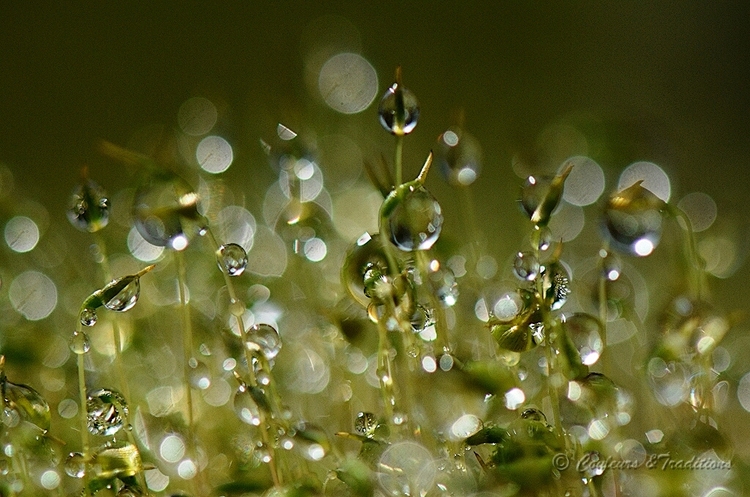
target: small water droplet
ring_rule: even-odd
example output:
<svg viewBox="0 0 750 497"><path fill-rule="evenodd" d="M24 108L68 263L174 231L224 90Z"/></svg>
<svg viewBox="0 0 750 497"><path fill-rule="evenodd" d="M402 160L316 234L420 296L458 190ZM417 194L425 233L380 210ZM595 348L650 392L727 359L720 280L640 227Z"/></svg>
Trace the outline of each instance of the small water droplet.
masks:
<svg viewBox="0 0 750 497"><path fill-rule="evenodd" d="M518 252L515 258L513 267L514 273L519 279L529 281L534 281L539 273L540 267L538 259L532 252L528 251Z"/></svg>
<svg viewBox="0 0 750 497"><path fill-rule="evenodd" d="M666 205L664 201L642 186L640 181L622 191L610 196L605 207L604 218L606 231L614 247L629 254L643 257L649 255L656 247L660 241L662 230L662 212Z"/></svg>
<svg viewBox="0 0 750 497"><path fill-rule="evenodd" d="M536 243L536 247L539 251L543 252L548 250L552 244L552 239L553 237L552 232L549 227L535 226L534 230L538 232L535 235Z"/></svg>
<svg viewBox="0 0 750 497"><path fill-rule="evenodd" d="M89 327L91 327L95 325L97 321L97 314L95 309L86 307L82 309L79 315L79 319L82 325Z"/></svg>
<svg viewBox="0 0 750 497"><path fill-rule="evenodd" d="M217 257L220 269L230 276L238 276L243 273L247 266L248 260L246 251L240 245L233 243L221 245L217 252Z"/></svg>
<svg viewBox="0 0 750 497"><path fill-rule="evenodd" d="M582 476L583 483L587 483L592 478L596 476L600 476L604 471L607 466L607 461L602 458L599 452L595 451L589 451L584 454L578 464L578 468Z"/></svg>
<svg viewBox="0 0 750 497"><path fill-rule="evenodd" d="M123 426L128 415L128 407L124 398L120 393L110 389L101 389L93 392L87 397L87 409L88 413L87 424L89 432L95 435L111 436L118 432Z"/></svg>
<svg viewBox="0 0 750 497"><path fill-rule="evenodd" d="M544 413L540 410L536 408L531 407L523 410L521 414L521 419L527 419L542 422L546 424L547 423L547 419Z"/></svg>
<svg viewBox="0 0 750 497"><path fill-rule="evenodd" d="M470 186L478 177L481 169L482 157L481 146L474 136L466 132L458 126L454 126L441 134L438 140L437 159L446 181L453 186Z"/></svg>
<svg viewBox="0 0 750 497"><path fill-rule="evenodd" d="M567 298L571 291L570 284L570 273L564 264L559 261L555 261L544 267L543 278L544 276L543 285L545 298L551 310L558 310L567 302Z"/></svg>
<svg viewBox="0 0 750 497"><path fill-rule="evenodd" d="M427 328L435 325L434 311L427 306L421 304L417 304L410 320L412 327L413 333L421 333Z"/></svg>
<svg viewBox="0 0 750 497"><path fill-rule="evenodd" d="M26 421L36 426L43 431L49 430L51 421L51 416L49 406L47 402L40 393L33 388L23 384L18 384L8 381L4 373L0 370L0 389L2 393L4 406L3 411L3 423L9 426L11 423L14 427L21 420Z"/></svg>
<svg viewBox="0 0 750 497"><path fill-rule="evenodd" d="M330 449L330 442L326 433L321 427L310 423L301 423L295 427L294 444L294 448L300 452L304 458L313 461L318 461L324 458Z"/></svg>
<svg viewBox="0 0 750 497"><path fill-rule="evenodd" d="M75 331L72 335L70 342L70 347L71 351L78 355L87 353L90 350L91 346L89 338L86 332L82 331Z"/></svg>
<svg viewBox="0 0 750 497"><path fill-rule="evenodd" d="M379 425L377 418L373 413L367 412L359 412L355 420L354 425L355 432L368 438L373 438L374 435Z"/></svg>
<svg viewBox="0 0 750 497"><path fill-rule="evenodd" d="M249 391L247 385L241 384L236 391L233 402L234 411L241 421L250 425L259 426L261 421L259 408Z"/></svg>
<svg viewBox="0 0 750 497"><path fill-rule="evenodd" d="M417 99L411 91L403 87L400 81L400 71L397 71L396 82L390 87L386 91L379 104L378 110L378 114L381 125L389 132L397 136L402 136L411 133L416 125L418 120L420 111Z"/></svg>
<svg viewBox="0 0 750 497"><path fill-rule="evenodd" d="M658 356L650 359L647 366L647 373L650 385L655 395L658 402L666 406L675 406L687 400L690 392L690 372L689 367L680 361L668 360Z"/></svg>
<svg viewBox="0 0 750 497"><path fill-rule="evenodd" d="M76 478L83 478L85 474L85 460L83 454L79 452L73 452L68 455L64 464L64 469L66 474L71 477Z"/></svg>
<svg viewBox="0 0 750 497"><path fill-rule="evenodd" d="M347 253L342 271L342 280L349 294L363 307L367 307L370 303L370 299L379 294L381 284L387 282L389 273L387 257L383 249L383 243L379 234L372 235L365 233L350 249Z"/></svg>
<svg viewBox="0 0 750 497"><path fill-rule="evenodd" d="M622 264L619 257L615 253L607 251L603 251L603 256L600 252L601 259L601 271L602 277L609 281L614 281L618 280L622 272Z"/></svg>
<svg viewBox="0 0 750 497"><path fill-rule="evenodd" d="M69 204L69 208L67 212L67 217L73 226L82 231L95 232L103 228L108 224L109 218L109 203L106 193L102 187L92 180L86 179L81 185L77 186L72 195Z"/></svg>
<svg viewBox="0 0 750 497"><path fill-rule="evenodd" d="M565 332L572 342L580 357L582 365L590 366L597 362L604 348L604 344L602 339L603 333L603 327L600 321L592 315L584 313L576 313L572 315L564 318L563 325Z"/></svg>
<svg viewBox="0 0 750 497"><path fill-rule="evenodd" d="M420 183L409 187L402 192L400 188L393 191L385 201L384 205L393 199L394 204L389 207L385 225L381 227L381 231L387 232L390 240L400 249L407 252L418 250L429 250L438 239L442 228L443 218L441 207L435 198Z"/></svg>
<svg viewBox="0 0 750 497"><path fill-rule="evenodd" d="M277 356L282 347L282 342L279 333L273 326L266 324L257 324L248 330L246 346L249 350L262 352L266 359L271 360Z"/></svg>

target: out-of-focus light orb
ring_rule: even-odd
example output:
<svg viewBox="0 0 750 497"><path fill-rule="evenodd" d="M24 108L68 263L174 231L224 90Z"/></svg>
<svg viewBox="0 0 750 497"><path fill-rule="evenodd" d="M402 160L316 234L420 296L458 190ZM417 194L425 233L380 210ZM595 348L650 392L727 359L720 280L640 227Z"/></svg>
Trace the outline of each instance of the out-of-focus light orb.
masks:
<svg viewBox="0 0 750 497"><path fill-rule="evenodd" d="M248 252L253 246L257 223L254 216L246 208L239 206L227 206L218 213L214 227L218 236L221 240L230 241L241 246Z"/></svg>
<svg viewBox="0 0 750 497"><path fill-rule="evenodd" d="M179 108L177 118L178 124L181 130L185 133L192 136L200 136L206 134L211 131L217 121L218 113L214 104L208 99L201 97L194 97L185 101Z"/></svg>
<svg viewBox="0 0 750 497"><path fill-rule="evenodd" d="M231 145L223 138L219 136L208 136L201 140L196 149L196 159L201 168L205 171L214 174L218 174L227 170L231 165L233 161L233 150Z"/></svg>
<svg viewBox="0 0 750 497"><path fill-rule="evenodd" d="M56 286L52 280L44 274L36 271L27 271L17 276L10 285L8 294L11 304L15 310L24 316L27 320L34 321L40 320L49 316L55 308L57 304L58 298Z"/></svg>
<svg viewBox="0 0 750 497"><path fill-rule="evenodd" d="M472 414L464 414L457 419L451 426L449 433L450 440L455 441L461 441L477 433L483 426L482 420Z"/></svg>
<svg viewBox="0 0 750 497"><path fill-rule="evenodd" d="M513 388L505 394L505 405L507 409L511 410L515 410L522 406L526 399L525 394L521 389L517 388Z"/></svg>
<svg viewBox="0 0 750 497"><path fill-rule="evenodd" d="M717 206L712 197L702 192L694 192L686 195L678 202L678 206L687 216L691 223L694 232L700 232L707 229L713 224L717 217Z"/></svg>
<svg viewBox="0 0 750 497"><path fill-rule="evenodd" d="M378 93L378 79L376 71L370 63L359 54L351 53L340 53L330 58L321 68L318 80L318 87L321 95L328 106L337 111L344 114L353 114L361 112L370 106Z"/></svg>
<svg viewBox="0 0 750 497"><path fill-rule="evenodd" d="M423 357L421 362L423 370L428 373L434 373L437 369L437 363L434 357L427 355Z"/></svg>
<svg viewBox="0 0 750 497"><path fill-rule="evenodd" d="M34 249L38 242L40 237L39 229L36 223L30 218L23 216L16 216L9 220L6 224L4 232L5 241L12 250L19 253L25 253Z"/></svg>
<svg viewBox="0 0 750 497"><path fill-rule="evenodd" d="M40 483L42 487L48 490L52 490L58 487L61 481L60 475L54 470L48 470L43 472L40 478Z"/></svg>
<svg viewBox="0 0 750 497"><path fill-rule="evenodd" d="M750 373L746 373L741 379L738 385L737 390L737 396L740 404L746 411L750 412Z"/></svg>
<svg viewBox="0 0 750 497"><path fill-rule="evenodd" d="M597 201L604 191L605 187L605 178L603 170L596 162L589 158L584 156L573 156L565 162L574 165L564 184L563 199L570 204L578 206L584 206L592 204Z"/></svg>
<svg viewBox="0 0 750 497"><path fill-rule="evenodd" d="M145 240L135 227L132 227L127 237L127 246L133 256L137 259L144 262L153 262L161 257L165 248L153 245Z"/></svg>
<svg viewBox="0 0 750 497"><path fill-rule="evenodd" d="M552 234L552 239L561 241L565 243L572 241L582 232L585 224L585 215L582 207L568 203L567 201L562 201L550 220L549 227Z"/></svg>
<svg viewBox="0 0 750 497"><path fill-rule="evenodd" d="M659 166L650 162L637 162L630 165L620 174L617 191L621 191L631 186L639 180L643 181L642 186L667 203L671 195L671 183L669 178L665 171Z"/></svg>
<svg viewBox="0 0 750 497"><path fill-rule="evenodd" d="M160 446L159 452L162 459L170 463L175 463L182 459L185 454L186 449L184 441L178 435L168 435L163 440Z"/></svg>
<svg viewBox="0 0 750 497"><path fill-rule="evenodd" d="M169 484L170 480L169 476L166 475L157 469L151 469L145 471L145 475L146 483L149 489L155 492L160 492L166 489Z"/></svg>
<svg viewBox="0 0 750 497"><path fill-rule="evenodd" d="M194 462L190 459L186 459L179 463L177 469L178 474L181 478L185 480L189 480L195 477L197 473L197 468Z"/></svg>
<svg viewBox="0 0 750 497"><path fill-rule="evenodd" d="M634 248L635 253L639 256L644 257L649 255L653 252L654 248L654 243L650 240L644 238L644 239L639 240L635 243Z"/></svg>
<svg viewBox="0 0 750 497"><path fill-rule="evenodd" d="M327 247L324 241L319 238L315 237L305 241L303 249L304 254L307 259L313 262L320 262L326 257L327 253Z"/></svg>

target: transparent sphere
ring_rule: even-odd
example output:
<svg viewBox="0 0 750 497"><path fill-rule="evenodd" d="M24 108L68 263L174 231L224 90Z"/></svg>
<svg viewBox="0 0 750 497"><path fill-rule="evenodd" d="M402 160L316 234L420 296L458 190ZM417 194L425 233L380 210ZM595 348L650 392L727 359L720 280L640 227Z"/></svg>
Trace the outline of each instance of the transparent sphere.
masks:
<svg viewBox="0 0 750 497"><path fill-rule="evenodd" d="M74 478L83 478L85 471L85 462L84 455L79 452L73 452L68 455L65 461L64 466L64 470L67 475Z"/></svg>
<svg viewBox="0 0 750 497"><path fill-rule="evenodd" d="M67 217L73 226L82 231L95 232L103 228L108 224L109 218L109 201L106 193L104 189L94 181L87 179L73 191L69 204L69 208L67 212Z"/></svg>
<svg viewBox="0 0 750 497"><path fill-rule="evenodd" d="M403 251L427 250L431 248L439 237L442 228L443 218L441 207L435 198L421 184L410 188L389 212L385 228L389 234L390 241Z"/></svg>
<svg viewBox="0 0 750 497"><path fill-rule="evenodd" d="M185 249L193 236L205 230L205 220L198 210L198 196L188 184L178 176L164 173L152 176L137 189L134 199L134 205L135 227L145 240L153 245L180 250Z"/></svg>
<svg viewBox="0 0 750 497"><path fill-rule="evenodd" d="M514 260L513 272L521 280L531 281L535 280L540 270L540 265L538 260L534 253L529 251L522 252L518 252Z"/></svg>
<svg viewBox="0 0 750 497"><path fill-rule="evenodd" d="M530 218L545 198L550 188L552 178L547 176L529 176L526 181L521 191L520 205L523 210Z"/></svg>
<svg viewBox="0 0 750 497"><path fill-rule="evenodd" d="M631 255L644 257L652 253L660 241L662 230L662 211L665 206L664 201L642 186L640 181L626 189L611 196L606 204L604 214L604 227L613 247Z"/></svg>
<svg viewBox="0 0 750 497"><path fill-rule="evenodd" d="M188 361L189 371L188 378L192 387L197 389L204 390L208 389L211 385L211 380L210 369L205 363L194 358L192 358Z"/></svg>
<svg viewBox="0 0 750 497"><path fill-rule="evenodd" d="M219 268L227 274L231 276L238 276L243 273L247 266L248 260L246 251L240 245L233 243L221 245L217 252L217 256Z"/></svg>
<svg viewBox="0 0 750 497"><path fill-rule="evenodd" d="M247 424L255 426L259 426L261 421L260 411L258 405L253 398L247 386L243 384L239 386L235 393L233 404L234 411L240 420Z"/></svg>
<svg viewBox="0 0 750 497"><path fill-rule="evenodd" d="M479 142L470 134L464 131L459 127L452 127L439 136L436 158L445 179L451 186L470 186L478 177L481 169L482 157L482 151Z"/></svg>
<svg viewBox="0 0 750 497"><path fill-rule="evenodd" d="M246 346L250 351L259 351L269 360L275 359L282 347L282 342L279 333L273 326L266 324L257 324L248 330Z"/></svg>
<svg viewBox="0 0 750 497"><path fill-rule="evenodd" d="M140 294L140 277L135 277L115 295L104 303L105 307L110 310L120 312L125 312L133 308L137 302Z"/></svg>
<svg viewBox="0 0 750 497"><path fill-rule="evenodd" d="M70 340L70 347L71 351L78 355L87 353L91 349L91 344L88 335L83 331L75 331L72 336Z"/></svg>
<svg viewBox="0 0 750 497"><path fill-rule="evenodd" d="M564 318L563 325L566 334L573 344L579 355L582 364L589 366L597 362L603 350L604 346L603 339L603 327L600 321L592 315L584 313L577 313Z"/></svg>
<svg viewBox="0 0 750 497"><path fill-rule="evenodd" d="M352 298L364 307L368 306L373 295L378 293L377 287L381 284L388 283L389 272L387 258L379 234L370 235L365 232L347 253L341 275L343 284Z"/></svg>
<svg viewBox="0 0 750 497"><path fill-rule="evenodd" d="M128 414L128 407L124 398L120 393L110 389L101 389L90 393L87 399L87 424L89 432L95 435L99 435L108 436L117 433L123 426L126 421Z"/></svg>
<svg viewBox="0 0 750 497"><path fill-rule="evenodd" d="M373 437L379 425L377 418L373 413L367 412L360 412L355 419L354 428L356 433L369 438Z"/></svg>
<svg viewBox="0 0 750 497"><path fill-rule="evenodd" d="M409 90L396 83L387 89L381 100L378 109L378 114L381 125L389 132L397 136L402 136L408 134L413 131L416 126L419 116L420 109L415 95Z"/></svg>
<svg viewBox="0 0 750 497"><path fill-rule="evenodd" d="M91 327L95 325L97 321L97 314L95 309L86 307L81 310L79 315L79 319L82 325L89 327Z"/></svg>
<svg viewBox="0 0 750 497"><path fill-rule="evenodd" d="M564 264L560 261L556 261L546 265L543 274L543 285L545 298L551 310L558 310L565 304L571 291L570 282L570 273Z"/></svg>

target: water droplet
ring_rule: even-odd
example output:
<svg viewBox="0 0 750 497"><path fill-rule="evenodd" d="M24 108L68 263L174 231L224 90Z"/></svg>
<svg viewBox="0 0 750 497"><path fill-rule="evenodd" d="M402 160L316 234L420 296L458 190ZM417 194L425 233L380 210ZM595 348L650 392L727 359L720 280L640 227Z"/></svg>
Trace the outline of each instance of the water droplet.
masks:
<svg viewBox="0 0 750 497"><path fill-rule="evenodd" d="M390 87L386 91L379 104L378 111L379 119L382 126L389 132L397 136L402 136L408 134L413 131L418 121L420 109L415 95L401 84L400 69L396 72L396 82Z"/></svg>
<svg viewBox="0 0 750 497"><path fill-rule="evenodd" d="M249 391L247 385L241 384L236 391L233 402L234 411L241 421L250 425L259 426L261 421L259 408Z"/></svg>
<svg viewBox="0 0 750 497"><path fill-rule="evenodd" d="M596 476L600 476L604 471L607 466L607 461L603 459L598 451L589 451L584 454L578 464L578 468L582 476L583 483L587 483L592 478Z"/></svg>
<svg viewBox="0 0 750 497"><path fill-rule="evenodd" d="M195 388L202 390L208 389L211 385L211 380L210 371L208 367L205 363L194 358L192 358L188 361L189 371L189 383Z"/></svg>
<svg viewBox="0 0 750 497"><path fill-rule="evenodd" d="M330 442L326 433L321 427L310 423L301 423L295 427L294 444L294 448L300 452L304 458L313 461L318 461L324 458L330 450Z"/></svg>
<svg viewBox="0 0 750 497"><path fill-rule="evenodd" d="M82 325L89 327L91 327L95 325L97 321L97 317L96 310L92 308L83 308L79 314L79 319Z"/></svg>
<svg viewBox="0 0 750 497"><path fill-rule="evenodd" d="M95 435L111 436L118 432L123 426L128 415L128 407L124 398L120 393L110 389L101 389L93 392L87 397L87 407L88 415L87 424L89 432Z"/></svg>
<svg viewBox="0 0 750 497"><path fill-rule="evenodd" d="M552 178L545 177L529 176L521 192L521 206L534 224L538 227L546 227L550 220L561 199L565 180L572 169L572 165L566 164L558 175Z"/></svg>
<svg viewBox="0 0 750 497"><path fill-rule="evenodd" d="M67 214L69 220L73 226L82 231L95 232L103 228L108 224L109 218L109 202L106 193L102 187L95 182L89 179L85 179L84 182L75 189L71 197Z"/></svg>
<svg viewBox="0 0 750 497"><path fill-rule="evenodd" d="M565 304L571 291L570 284L570 273L564 264L559 261L555 261L544 267L543 274L543 285L545 298L551 310L558 310Z"/></svg>
<svg viewBox="0 0 750 497"><path fill-rule="evenodd" d="M599 254L602 258L601 263L601 271L602 277L609 281L614 281L618 280L622 272L622 264L620 258L615 253L607 251L603 251Z"/></svg>
<svg viewBox="0 0 750 497"><path fill-rule="evenodd" d="M603 327L600 321L592 315L584 313L576 313L563 319L563 327L565 332L578 352L582 364L589 366L597 362L604 348L604 344L602 339L603 333Z"/></svg>
<svg viewBox="0 0 750 497"><path fill-rule="evenodd" d="M384 202L382 211L387 222L381 228L381 232L388 233L390 241L403 251L427 250L431 248L439 237L443 222L442 210L436 199L420 184L412 184L406 188L396 188Z"/></svg>
<svg viewBox="0 0 750 497"><path fill-rule="evenodd" d="M360 412L357 416L354 423L354 428L355 432L368 438L373 438L377 429L378 429L379 424L375 415L369 412Z"/></svg>
<svg viewBox="0 0 750 497"><path fill-rule="evenodd" d="M133 487L128 486L124 486L116 493L117 497L143 497L144 494L139 490Z"/></svg>
<svg viewBox="0 0 750 497"><path fill-rule="evenodd" d="M379 285L388 281L389 272L387 258L384 252L382 242L379 234L370 235L366 232L347 253L342 272L342 280L348 292L354 300L364 307L369 306L371 297L380 294Z"/></svg>
<svg viewBox="0 0 750 497"><path fill-rule="evenodd" d="M205 227L205 218L199 213L198 206L199 197L186 182L177 176L169 173L164 173L151 176L136 192L134 200L135 227L143 238L153 245L171 248L178 251L186 248L191 238Z"/></svg>
<svg viewBox="0 0 750 497"><path fill-rule="evenodd" d="M540 265L536 256L531 251L526 251L522 252L518 252L515 258L513 269L515 275L521 280L532 281L536 279L540 269Z"/></svg>
<svg viewBox="0 0 750 497"><path fill-rule="evenodd" d="M110 442L92 451L93 455L90 467L93 479L104 480L110 480L116 478L123 479L134 476L143 470L139 452L135 445L125 442Z"/></svg>
<svg viewBox="0 0 750 497"><path fill-rule="evenodd" d="M87 353L91 349L91 344L88 336L86 332L82 331L75 331L72 336L70 342L70 347L71 351L78 355Z"/></svg>
<svg viewBox="0 0 750 497"><path fill-rule="evenodd" d="M407 495L426 495L433 485L437 472L437 468L430 453L424 446L412 441L405 441L392 444L383 452L378 464L377 478L382 488L386 491L386 495L398 496Z"/></svg>
<svg viewBox="0 0 750 497"><path fill-rule="evenodd" d="M421 304L417 304L410 320L412 327L413 333L420 333L429 327L435 325L434 311L427 306Z"/></svg>
<svg viewBox="0 0 750 497"><path fill-rule="evenodd" d="M4 397L3 421L6 425L13 418L19 418L24 420L36 426L43 431L48 431L50 427L51 417L49 406L46 400L34 389L26 385L13 383L7 380L5 373L0 371L0 390ZM11 418L7 418L10 414Z"/></svg>
<svg viewBox="0 0 750 497"><path fill-rule="evenodd" d="M538 231L535 235L536 241L536 247L539 251L543 252L548 250L552 243L552 232L549 227L545 227L535 226L535 230Z"/></svg>
<svg viewBox="0 0 750 497"><path fill-rule="evenodd" d="M231 276L238 276L242 274L246 268L248 263L247 254L243 247L237 244L232 243L223 245L218 249L217 256L220 269Z"/></svg>
<svg viewBox="0 0 750 497"><path fill-rule="evenodd" d="M613 247L632 255L647 256L654 250L660 241L662 230L662 212L665 208L665 202L641 185L641 180L626 189L614 194L608 199L604 213L605 228Z"/></svg>
<svg viewBox="0 0 750 497"><path fill-rule="evenodd" d="M521 419L526 419L543 422L543 423L547 424L547 419L544 413L540 409L530 407L523 410L521 414Z"/></svg>
<svg viewBox="0 0 750 497"><path fill-rule="evenodd" d="M453 186L470 186L478 177L481 169L482 157L481 146L474 136L466 132L458 126L454 126L439 136L436 155L442 172L447 182Z"/></svg>
<svg viewBox="0 0 750 497"><path fill-rule="evenodd" d="M120 312L125 312L133 308L137 302L140 292L140 278L137 277L128 283L113 297L105 302L104 305L109 310Z"/></svg>
<svg viewBox="0 0 750 497"><path fill-rule="evenodd" d="M649 383L653 391L658 402L666 406L675 406L687 400L690 392L690 384L689 379L691 374L689 367L680 361L670 360L666 360L661 357L657 356L650 359L647 366L647 372Z"/></svg>
<svg viewBox="0 0 750 497"><path fill-rule="evenodd" d="M266 359L271 360L277 356L282 347L282 342L278 331L270 325L266 324L256 324L248 332L246 346L249 350L262 352Z"/></svg>
<svg viewBox="0 0 750 497"><path fill-rule="evenodd" d="M85 473L85 460L83 454L78 452L73 452L68 455L64 464L64 469L66 474L71 477L76 478L83 478Z"/></svg>

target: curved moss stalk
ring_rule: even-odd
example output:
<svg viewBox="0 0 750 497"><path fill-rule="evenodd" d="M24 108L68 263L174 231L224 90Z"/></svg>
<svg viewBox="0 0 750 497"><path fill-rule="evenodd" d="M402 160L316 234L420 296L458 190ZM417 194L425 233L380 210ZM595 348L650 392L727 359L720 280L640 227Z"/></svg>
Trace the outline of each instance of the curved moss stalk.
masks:
<svg viewBox="0 0 750 497"><path fill-rule="evenodd" d="M249 386L258 388L258 383L253 364L254 359L260 362L262 369L270 374L271 369L266 358L263 354L254 355L247 347L248 338L245 328L243 316L245 309L245 304L239 299L232 279L225 271L221 270L229 296L230 310L236 321L240 335L242 348L247 363ZM265 412L261 408L260 413L260 429L262 441L268 449L270 456L268 464L274 486L279 487L283 484L283 479L277 463L277 452L269 437L268 431L274 427L268 420ZM267 388L271 402L271 409L278 414L281 407L274 381L271 381ZM219 251L220 247L207 222L205 222L206 230L205 234L210 242L215 254ZM237 379L242 382L242 377Z"/></svg>
<svg viewBox="0 0 750 497"><path fill-rule="evenodd" d="M704 269L704 264L698 253L692 223L687 215L679 208L667 203L667 212L674 218L683 221L678 224L684 224L684 246L686 254L685 257L689 272L689 287L692 299L699 300L704 297L703 290L705 274Z"/></svg>

